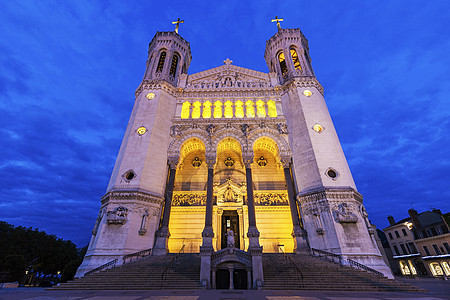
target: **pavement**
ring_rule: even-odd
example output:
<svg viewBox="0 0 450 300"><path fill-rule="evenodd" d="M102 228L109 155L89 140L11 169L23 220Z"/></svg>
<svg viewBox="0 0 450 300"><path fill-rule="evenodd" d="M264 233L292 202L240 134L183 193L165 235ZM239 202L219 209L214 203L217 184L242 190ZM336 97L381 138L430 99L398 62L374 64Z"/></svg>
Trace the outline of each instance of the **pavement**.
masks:
<svg viewBox="0 0 450 300"><path fill-rule="evenodd" d="M233 299L238 300L244 299L285 300L336 300L357 299L366 300L383 299L396 300L403 299L426 300L439 300L443 299L450 300L450 281L438 280L440 279L398 279L410 284L421 287L429 291L424 293L386 292L361 292L339 291L310 291L284 290L280 291L268 290L254 291L256 290L116 290L55 290L40 288L23 287L17 288L8 288L0 289L0 299L13 300L31 299L36 300L64 299L71 300L85 299L94 300L206 300L212 299L229 300Z"/></svg>

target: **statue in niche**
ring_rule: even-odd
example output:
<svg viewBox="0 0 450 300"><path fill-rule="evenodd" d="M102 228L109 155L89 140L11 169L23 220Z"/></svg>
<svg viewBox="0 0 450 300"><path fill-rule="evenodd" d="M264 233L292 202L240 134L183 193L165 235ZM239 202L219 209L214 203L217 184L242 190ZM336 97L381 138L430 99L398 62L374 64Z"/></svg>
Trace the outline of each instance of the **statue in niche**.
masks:
<svg viewBox="0 0 450 300"><path fill-rule="evenodd" d="M179 135L181 132L181 126L179 125L174 125L172 126L171 127L171 135Z"/></svg>
<svg viewBox="0 0 450 300"><path fill-rule="evenodd" d="M279 134L286 134L288 133L287 129L287 125L282 123L279 123L276 125L278 130Z"/></svg>
<svg viewBox="0 0 450 300"><path fill-rule="evenodd" d="M355 214L348 210L348 206L345 202L338 205L338 209L333 211L333 216L336 222L341 223L356 223L357 221L357 217Z"/></svg>
<svg viewBox="0 0 450 300"><path fill-rule="evenodd" d="M230 229L229 231L228 229L227 236L227 248L233 248L235 247L235 243L234 232Z"/></svg>

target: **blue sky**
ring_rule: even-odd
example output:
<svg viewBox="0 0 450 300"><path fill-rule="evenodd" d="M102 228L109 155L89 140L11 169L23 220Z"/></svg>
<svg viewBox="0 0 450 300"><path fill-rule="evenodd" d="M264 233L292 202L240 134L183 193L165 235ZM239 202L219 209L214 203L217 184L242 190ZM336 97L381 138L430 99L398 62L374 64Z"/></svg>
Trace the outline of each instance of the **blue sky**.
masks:
<svg viewBox="0 0 450 300"><path fill-rule="evenodd" d="M83 246L87 244L133 105L134 93L144 74L148 45L156 31L174 30L171 22L179 17L186 21L180 27L180 33L191 45L193 59L188 74L222 65L223 59L230 58L236 65L264 72L268 71L263 55L266 41L276 32L276 25L269 20L276 15L284 18L283 28L300 28L309 40L312 63L317 77L324 87L326 100L356 183L372 222L380 228L387 226L386 215L391 214L398 220L406 216L411 204L420 212L434 207L450 212L450 120L450 1L219 1L172 1L162 4L158 1L25 1L4 1L0 13L0 178L0 220L19 226L35 227Z"/></svg>

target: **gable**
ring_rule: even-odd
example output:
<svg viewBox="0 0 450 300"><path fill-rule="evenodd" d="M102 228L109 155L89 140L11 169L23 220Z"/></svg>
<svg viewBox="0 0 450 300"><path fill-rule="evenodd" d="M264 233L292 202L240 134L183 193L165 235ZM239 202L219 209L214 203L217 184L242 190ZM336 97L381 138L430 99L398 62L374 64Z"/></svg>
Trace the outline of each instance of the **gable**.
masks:
<svg viewBox="0 0 450 300"><path fill-rule="evenodd" d="M188 76L186 88L205 88L209 89L220 88L239 88L262 87L270 87L270 79L268 74L261 72L233 65L226 63L225 65L197 73Z"/></svg>

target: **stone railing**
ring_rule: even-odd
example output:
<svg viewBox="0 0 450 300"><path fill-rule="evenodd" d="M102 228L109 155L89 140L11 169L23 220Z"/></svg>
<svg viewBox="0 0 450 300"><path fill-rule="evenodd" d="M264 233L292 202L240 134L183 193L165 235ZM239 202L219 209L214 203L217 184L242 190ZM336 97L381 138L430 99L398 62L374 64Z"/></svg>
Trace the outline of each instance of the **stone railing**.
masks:
<svg viewBox="0 0 450 300"><path fill-rule="evenodd" d="M130 254L123 256L122 264L124 264L149 256L152 254L152 248L143 250Z"/></svg>
<svg viewBox="0 0 450 300"><path fill-rule="evenodd" d="M313 248L311 248L311 254L314 256L319 257L323 257L328 260L339 264L343 266L349 266L353 268L361 270L380 276L384 277L384 274L376 270L350 259L345 259L340 255L339 255L325 251Z"/></svg>
<svg viewBox="0 0 450 300"><path fill-rule="evenodd" d="M84 276L87 276L103 270L109 269L115 267L117 262L118 262L118 259L115 259L111 261L96 268L85 273Z"/></svg>

